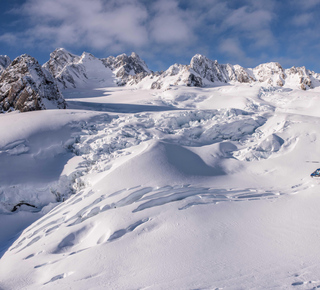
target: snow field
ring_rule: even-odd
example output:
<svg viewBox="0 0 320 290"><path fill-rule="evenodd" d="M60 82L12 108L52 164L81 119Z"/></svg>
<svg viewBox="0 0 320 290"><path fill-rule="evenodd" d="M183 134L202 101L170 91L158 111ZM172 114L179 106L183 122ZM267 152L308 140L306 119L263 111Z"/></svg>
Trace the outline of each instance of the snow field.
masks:
<svg viewBox="0 0 320 290"><path fill-rule="evenodd" d="M67 110L55 118L56 111L41 112L37 120L36 113L16 114L21 120L15 131L3 130L7 134L2 145L0 158L21 164L34 159L33 172L37 172L24 193L25 182L17 183L12 172L7 174L13 181L2 187L2 206L8 222L17 222L13 218L29 214L30 208L22 205L16 213L8 213L13 188L18 188L14 195L26 201L36 203L43 211L34 214L42 217L26 228L14 242L2 241L4 249L10 246L0 261L0 287L4 289L70 289L131 289L135 288L172 289L264 289L268 288L287 289L308 289L320 286L318 278L319 264L319 209L318 181L308 176L316 168L320 151L317 141L319 134L319 122L316 92L297 92L293 90L245 85L235 85L196 90L176 87L158 94L150 93L150 100L128 90L110 90L108 95L92 98L81 98L84 103L97 103L87 111ZM39 189L37 165L41 164L39 155L51 164L54 160L59 163L52 174L49 167L41 166L44 176L52 177L46 184L52 189L36 196L31 192ZM125 106L132 95L131 104L139 105L134 113L114 112L97 110L99 104L117 103ZM55 191L67 199L57 205ZM10 238L24 228L22 226L6 235ZM149 104L159 107L159 111L148 111ZM25 124L27 130L21 133L21 124ZM43 131L48 131L51 138L47 139ZM9 121L10 114L1 117Z"/></svg>

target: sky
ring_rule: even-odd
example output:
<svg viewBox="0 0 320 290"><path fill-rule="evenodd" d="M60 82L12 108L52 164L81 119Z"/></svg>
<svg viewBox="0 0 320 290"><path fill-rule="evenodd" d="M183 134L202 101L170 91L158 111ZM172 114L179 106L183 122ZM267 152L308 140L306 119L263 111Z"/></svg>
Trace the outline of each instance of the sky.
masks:
<svg viewBox="0 0 320 290"><path fill-rule="evenodd" d="M198 53L221 63L239 64L244 67L254 67L262 63L273 61L279 62L285 69L292 66L302 66L320 73L320 23L318 19L320 11L320 0L204 0L200 1L188 0L0 0L0 55L7 55L12 59L24 53L34 57L42 64L48 60L52 51L60 46L79 56L84 50L100 58L136 51L152 70L164 70L174 63L189 64L192 57Z"/></svg>

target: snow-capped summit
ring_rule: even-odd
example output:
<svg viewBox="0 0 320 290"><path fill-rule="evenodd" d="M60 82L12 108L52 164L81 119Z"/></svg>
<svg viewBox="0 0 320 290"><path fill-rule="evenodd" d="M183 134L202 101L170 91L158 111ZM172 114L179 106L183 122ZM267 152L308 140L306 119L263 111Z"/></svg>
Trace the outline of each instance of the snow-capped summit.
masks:
<svg viewBox="0 0 320 290"><path fill-rule="evenodd" d="M50 60L42 66L48 69L58 81L61 89L73 88L94 87L98 87L120 85L125 85L130 80L135 79L135 75L140 75L135 82L137 82L146 75L151 73L144 61L135 53L133 53L129 56L122 54L116 57L111 56L107 58L99 59L89 53L85 52L80 56L75 55L70 53L63 48L59 48L50 54Z"/></svg>
<svg viewBox="0 0 320 290"><path fill-rule="evenodd" d="M169 67L166 71L159 75L151 75L143 80L138 86L156 89L165 88L172 85L199 86L197 87L210 86L215 84L238 83L264 83L267 85L282 87L282 86L295 87L305 90L320 85L320 75L308 70L304 67L293 67L289 69L283 69L281 65L276 62L272 62L261 64L254 68L244 68L239 65L223 64L219 64L217 60L211 60L201 54L197 54L191 58L190 65L182 65L176 64Z"/></svg>
<svg viewBox="0 0 320 290"><path fill-rule="evenodd" d="M16 58L3 72L0 77L0 112L7 111L18 110L22 112L28 111L39 110L50 108L59 108L61 109L66 107L66 103L61 94L52 75L46 70L42 68L35 58L25 54Z"/></svg>
<svg viewBox="0 0 320 290"><path fill-rule="evenodd" d="M163 88L172 85L183 85L200 87L210 85L214 83L218 83L241 82L241 83L254 81L247 70L238 65L233 66L229 64L219 64L217 60L211 60L204 56L197 53L191 60L189 65L184 65L176 64L170 67L160 75L155 77L152 75L149 77L153 80L150 88ZM148 83L147 79L143 82Z"/></svg>
<svg viewBox="0 0 320 290"><path fill-rule="evenodd" d="M147 75L152 73L150 69L148 68L146 64L139 56L139 55L134 52L129 56L125 55L127 54L122 54L116 57L111 56L102 60L106 67L110 68L118 79L118 85L124 85L128 82L134 79L135 82L137 82ZM134 77L137 76L137 79Z"/></svg>
<svg viewBox="0 0 320 290"><path fill-rule="evenodd" d="M256 81L262 82L266 82L272 85L281 86L283 86L285 82L286 76L284 70L280 64L276 62L271 62L269 63L261 64L254 68L252 71Z"/></svg>
<svg viewBox="0 0 320 290"><path fill-rule="evenodd" d="M57 80L61 89L91 87L114 86L114 78L110 69L106 68L100 59L96 58L92 54L85 52L80 56L74 55L62 48L59 48L50 54L50 60L43 65L44 68L48 69Z"/></svg>
<svg viewBox="0 0 320 290"><path fill-rule="evenodd" d="M6 55L0 55L0 76L2 72L10 65L11 61L11 59Z"/></svg>
<svg viewBox="0 0 320 290"><path fill-rule="evenodd" d="M57 78L64 68L67 65L74 62L79 60L79 56L72 54L63 48L58 48L50 54L50 58L49 61L44 64L43 67L50 71L53 76L53 77Z"/></svg>

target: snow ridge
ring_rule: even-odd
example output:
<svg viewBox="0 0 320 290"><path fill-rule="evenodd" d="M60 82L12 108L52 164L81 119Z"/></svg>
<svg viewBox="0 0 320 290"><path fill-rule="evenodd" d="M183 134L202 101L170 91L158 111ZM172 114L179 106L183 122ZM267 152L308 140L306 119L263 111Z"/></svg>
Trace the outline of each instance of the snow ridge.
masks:
<svg viewBox="0 0 320 290"><path fill-rule="evenodd" d="M244 68L239 65L223 64L219 64L217 60L213 61L202 55L198 54L191 59L190 65L184 65L176 64L172 66L167 70L161 74L156 76L152 75L142 81L139 87L156 89L167 88L173 85L183 85L200 87L234 83L260 83L277 87L297 87L303 90L313 88L320 85L320 75L303 67L293 67L289 69L283 69L279 63L273 62L262 64L254 68Z"/></svg>
<svg viewBox="0 0 320 290"><path fill-rule="evenodd" d="M200 87L234 83L260 83L277 87L297 87L303 90L313 88L320 85L320 75L303 67L293 67L289 69L283 69L281 65L276 62L272 62L261 64L254 68L244 68L239 65L223 64L219 64L217 60L210 60L205 56L198 54L192 57L189 65L175 64L171 66L165 71L160 73L151 71L143 60L134 52L129 56L125 54L118 55L117 57L111 56L104 58L96 58L91 54L85 52L80 56L74 55L60 47L50 54L50 60L44 64L44 68L48 69L58 81L61 89L85 87L88 86L101 87L109 83L120 86L127 85L147 89L165 89L171 86L179 85ZM99 72L92 75L92 71Z"/></svg>
<svg viewBox="0 0 320 290"><path fill-rule="evenodd" d="M85 52L80 56L72 54L62 48L59 48L50 54L50 60L43 65L44 68L48 69L57 80L58 80L60 88L64 89L86 87L99 87L120 85L121 86L126 84L130 80L134 80L135 83L140 81L145 76L152 73L148 68L144 61L135 53L133 53L129 56L123 54L116 57L111 56L107 58L100 59L93 56L92 54Z"/></svg>

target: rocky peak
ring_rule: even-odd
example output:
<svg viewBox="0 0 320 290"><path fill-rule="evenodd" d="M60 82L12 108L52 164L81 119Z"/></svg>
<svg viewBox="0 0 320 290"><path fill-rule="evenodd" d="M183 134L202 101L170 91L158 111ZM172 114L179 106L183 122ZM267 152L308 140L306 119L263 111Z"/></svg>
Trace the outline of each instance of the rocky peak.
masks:
<svg viewBox="0 0 320 290"><path fill-rule="evenodd" d="M284 85L284 81L286 77L284 71L284 70L280 64L276 62L271 62L269 63L261 64L252 70L256 78L259 82L263 82L267 81L270 84L281 86L282 86Z"/></svg>
<svg viewBox="0 0 320 290"><path fill-rule="evenodd" d="M227 79L217 61L210 60L206 57L202 55L198 54L191 59L190 66L190 68L200 75L201 77L206 79L212 82L218 81L222 82L226 82L228 80Z"/></svg>
<svg viewBox="0 0 320 290"><path fill-rule="evenodd" d="M89 61L97 59L95 56L90 53L86 52L83 52L81 56L80 57L79 62L82 62Z"/></svg>
<svg viewBox="0 0 320 290"><path fill-rule="evenodd" d="M105 66L111 69L115 74L118 79L118 85L124 85L133 79L137 75L141 76L145 76L152 73L149 69L146 64L136 53L132 52L130 56L123 54L119 55L116 57L111 56L105 59L101 59Z"/></svg>
<svg viewBox="0 0 320 290"><path fill-rule="evenodd" d="M67 65L74 62L79 60L80 57L73 54L72 54L63 48L58 48L50 54L50 58L49 61L44 64L43 67L49 71L54 77L58 77L65 67Z"/></svg>
<svg viewBox="0 0 320 290"><path fill-rule="evenodd" d="M202 78L211 82L221 82L226 83L231 81L244 82L248 82L252 81L252 80L246 70L239 65L233 66L229 64L219 64L217 60L211 60L204 56L197 53L191 60L190 65L191 70L197 73Z"/></svg>
<svg viewBox="0 0 320 290"><path fill-rule="evenodd" d="M40 66L36 59L28 55L24 54L16 58L3 72L0 77L0 112L17 110L23 112L27 111L40 110L50 108L65 108L66 104L51 74Z"/></svg>
<svg viewBox="0 0 320 290"><path fill-rule="evenodd" d="M320 76L312 71L308 70L303 66L301 67L296 67L294 66L290 68L285 70L286 75L288 80L292 82L293 81L294 81L299 84L301 89L304 90L314 87L314 83L319 82Z"/></svg>

